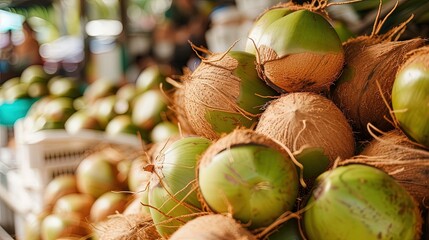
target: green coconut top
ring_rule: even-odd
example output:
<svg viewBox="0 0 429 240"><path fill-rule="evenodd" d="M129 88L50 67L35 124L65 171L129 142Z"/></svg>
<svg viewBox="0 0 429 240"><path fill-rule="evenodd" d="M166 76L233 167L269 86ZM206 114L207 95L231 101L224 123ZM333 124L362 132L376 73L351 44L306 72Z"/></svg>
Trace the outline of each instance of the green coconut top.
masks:
<svg viewBox="0 0 429 240"><path fill-rule="evenodd" d="M307 10L297 10L283 17L269 25L264 32L259 42L258 47L264 45L273 49L279 57L290 54L308 52L308 51L324 53L327 52L342 52L343 49L341 41L337 33L330 23L320 14Z"/></svg>

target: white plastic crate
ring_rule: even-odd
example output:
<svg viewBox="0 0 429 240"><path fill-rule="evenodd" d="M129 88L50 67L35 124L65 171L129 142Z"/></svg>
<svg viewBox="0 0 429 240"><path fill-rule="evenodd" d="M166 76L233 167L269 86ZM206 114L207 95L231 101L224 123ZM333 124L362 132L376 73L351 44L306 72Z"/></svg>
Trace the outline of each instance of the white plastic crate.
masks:
<svg viewBox="0 0 429 240"><path fill-rule="evenodd" d="M19 120L15 125L16 156L18 168L24 180L25 185L39 191L43 191L44 187L55 177L67 173L73 173L81 161L87 156L103 146L107 145L133 152L142 152L143 148L142 143L137 136L129 135L125 134L117 136L110 136L101 131L91 130L84 131L77 134L70 134L63 130L47 130L35 132L29 131L25 124L24 120Z"/></svg>
<svg viewBox="0 0 429 240"><path fill-rule="evenodd" d="M23 177L18 170L12 170L7 173L8 189L9 198L13 205L13 212L14 234L16 240L25 239L25 229L26 219L32 216L35 216L41 212L43 203L42 199L43 199L42 193L39 191L35 191L30 188L24 184Z"/></svg>

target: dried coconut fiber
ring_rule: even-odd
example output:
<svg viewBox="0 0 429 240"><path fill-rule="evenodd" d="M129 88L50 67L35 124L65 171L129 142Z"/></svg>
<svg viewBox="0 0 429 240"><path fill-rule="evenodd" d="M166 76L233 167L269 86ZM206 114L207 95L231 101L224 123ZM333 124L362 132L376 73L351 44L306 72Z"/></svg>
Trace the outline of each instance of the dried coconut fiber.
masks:
<svg viewBox="0 0 429 240"><path fill-rule="evenodd" d="M345 160L338 164L343 165L354 163L361 163L377 167L390 175L398 181L416 200L421 206L429 207L429 152L425 149L420 148L399 130L392 130L372 140L359 155L353 158Z"/></svg>
<svg viewBox="0 0 429 240"><path fill-rule="evenodd" d="M325 154L329 159L332 165L337 158L345 159L354 155L355 145L352 130L345 116L331 100L319 94L307 92L297 92L295 93L285 94L270 103L267 108L263 113L257 126L255 131L277 140L283 144L293 152L297 152L302 148L322 148Z"/></svg>
<svg viewBox="0 0 429 240"><path fill-rule="evenodd" d="M254 240L258 239L254 235L232 218L224 215L218 214L211 214L209 215L201 216L194 219L188 222L180 228L171 236L170 240L237 240Z"/></svg>
<svg viewBox="0 0 429 240"><path fill-rule="evenodd" d="M128 215L116 214L110 216L108 220L99 223L93 227L94 232L97 238L101 240L153 240L162 239L157 232L150 215L144 214L136 214Z"/></svg>
<svg viewBox="0 0 429 240"><path fill-rule="evenodd" d="M405 26L411 18L406 22L382 35L377 35L386 19L379 22L376 18L372 34L368 36L361 36L351 39L343 44L345 55L345 59L346 65L340 77L336 82L333 88L332 97L333 101L337 104L351 122L356 135L359 140L369 139L371 137L367 130L367 124L370 123L382 131L392 130L394 126L388 118L390 116L389 109L391 105L391 101L390 97L397 70L407 58L407 53L424 45L426 40L420 38L416 38L403 41L398 41L401 33L405 30Z"/></svg>

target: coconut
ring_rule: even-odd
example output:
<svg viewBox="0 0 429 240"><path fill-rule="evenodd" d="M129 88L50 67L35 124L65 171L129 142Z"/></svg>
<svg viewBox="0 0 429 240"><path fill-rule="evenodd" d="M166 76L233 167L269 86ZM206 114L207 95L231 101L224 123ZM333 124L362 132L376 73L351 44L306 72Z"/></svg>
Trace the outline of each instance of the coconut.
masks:
<svg viewBox="0 0 429 240"><path fill-rule="evenodd" d="M293 209L298 192L299 181L295 165L286 150L268 137L249 129L237 129L212 144L202 156L198 164L197 175L201 200L206 210L212 212L232 215L232 217L247 225L251 229L266 227L273 223L285 212Z"/></svg>
<svg viewBox="0 0 429 240"><path fill-rule="evenodd" d="M370 135L367 130L367 124L371 123L379 129L383 131L393 130L394 126L389 118L390 114L389 109L391 105L391 101L390 96L395 78L396 73L400 65L406 60L408 52L424 45L425 39L418 38L402 41L398 41L400 35L405 29L406 24L410 19L399 26L390 30L386 33L380 35L379 32L386 19L379 21L376 19L371 35L353 38L343 44L346 60L346 65L340 77L337 81L332 92L332 99L340 108L352 123L352 127L357 133L358 139L369 139Z"/></svg>
<svg viewBox="0 0 429 240"><path fill-rule="evenodd" d="M324 10L327 6L327 1L313 1L312 4L298 5L293 3L289 3L277 5L263 13L256 22L249 34L250 41L253 41L257 54L257 59L258 71L268 85L280 92L288 92L305 91L320 92L328 90L330 86L340 74L344 64L344 53L341 41L336 31L329 22ZM317 7L313 5L320 5Z"/></svg>
<svg viewBox="0 0 429 240"><path fill-rule="evenodd" d="M128 215L116 214L110 216L107 220L94 225L93 229L96 239L111 240L118 240L122 239L131 240L154 240L161 239L154 226L152 220L150 216L145 214L136 214Z"/></svg>
<svg viewBox="0 0 429 240"><path fill-rule="evenodd" d="M185 239L202 240L219 240L223 239L234 240L256 240L257 238L250 232L246 228L241 225L234 219L230 217L220 214L210 214L208 215L200 216L188 222L176 231L170 238L170 240L181 240Z"/></svg>
<svg viewBox="0 0 429 240"><path fill-rule="evenodd" d="M411 52L409 58L401 67L398 71L395 79L392 91L392 106L394 115L401 129L413 140L429 148L429 121L427 121L429 114L429 108L427 107L429 102L429 46L426 46Z"/></svg>
<svg viewBox="0 0 429 240"><path fill-rule="evenodd" d="M173 142L164 149L160 151L155 160L153 165L149 165L144 169L152 172L149 186L148 199L151 215L157 230L160 235L167 238L183 224L199 215L201 211L201 205L198 199L197 194L195 176L195 167L198 159L212 142L204 137L196 136L180 138Z"/></svg>
<svg viewBox="0 0 429 240"><path fill-rule="evenodd" d="M340 165L344 165L352 163L362 163L374 166L386 172L394 178L423 206L429 206L429 173L427 170L429 166L429 152L421 148L412 142L408 137L398 130L392 130L371 141L363 150L360 155L348 160L340 162Z"/></svg>
<svg viewBox="0 0 429 240"><path fill-rule="evenodd" d="M350 164L350 165L338 167L319 176L315 186L304 209L303 221L304 231L308 239L388 239L400 239L419 240L421 234L422 220L418 205L407 191L391 177L383 171L373 167L360 164Z"/></svg>
<svg viewBox="0 0 429 240"><path fill-rule="evenodd" d="M345 159L354 155L355 145L353 134L351 127L344 115L332 101L321 95L315 93L303 92L298 92L283 95L270 103L262 115L255 131L275 139L280 142L290 149L294 154L298 154L304 150L309 149L313 151L322 151L322 156L326 155L329 160L326 164L322 164L316 167L317 162L323 160L317 157L304 166L304 172L307 166L311 170L312 168L320 168L318 172L320 173L324 171L338 158Z"/></svg>
<svg viewBox="0 0 429 240"><path fill-rule="evenodd" d="M228 133L239 127L245 127L249 128L257 122L258 116L262 111L262 107L270 99L267 97L276 95L275 91L265 84L258 76L255 64L255 55L240 51L229 51L225 53L210 53L208 58L202 60L199 66L190 74L182 76L184 91L184 98L186 117L196 134L211 139L218 139L222 133Z"/></svg>

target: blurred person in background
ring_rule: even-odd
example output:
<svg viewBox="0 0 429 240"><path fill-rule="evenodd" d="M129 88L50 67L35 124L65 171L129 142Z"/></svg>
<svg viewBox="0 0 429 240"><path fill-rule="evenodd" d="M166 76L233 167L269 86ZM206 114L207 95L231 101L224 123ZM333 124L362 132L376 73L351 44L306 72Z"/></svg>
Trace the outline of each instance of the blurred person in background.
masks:
<svg viewBox="0 0 429 240"><path fill-rule="evenodd" d="M154 48L154 55L160 63L166 63L170 65L172 69L172 74L180 74L186 65L191 68L198 64L198 59L191 47L189 41L195 45L201 47L206 47L207 45L205 41L205 33L208 27L208 14L200 8L197 0L173 0L171 6L165 13L165 20L159 23L154 32L153 38Z"/></svg>
<svg viewBox="0 0 429 240"><path fill-rule="evenodd" d="M10 30L2 34L0 46L0 71L1 75L0 77L1 83L13 77L19 76L24 69L31 65L40 65L44 63L39 53L39 44L36 39L34 31L28 23L24 20L21 30Z"/></svg>

